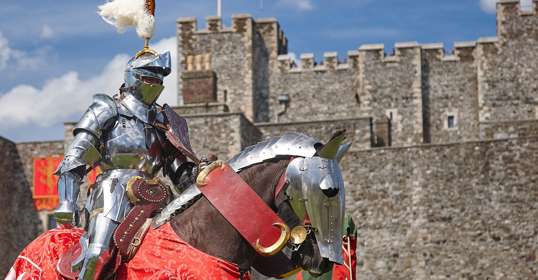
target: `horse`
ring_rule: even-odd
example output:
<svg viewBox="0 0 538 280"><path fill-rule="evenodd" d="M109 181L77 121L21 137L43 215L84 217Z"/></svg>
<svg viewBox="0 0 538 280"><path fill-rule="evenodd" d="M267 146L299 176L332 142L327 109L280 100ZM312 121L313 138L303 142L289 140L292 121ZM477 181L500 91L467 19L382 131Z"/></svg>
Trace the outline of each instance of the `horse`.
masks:
<svg viewBox="0 0 538 280"><path fill-rule="evenodd" d="M289 133L283 136L270 139L248 148L228 162L264 202L291 228L304 225L308 226L309 231L305 233L304 241L293 246L287 246L275 255L269 256L261 256L204 196L198 196L188 206L174 213L165 225L150 230L141 244L135 257L126 264L122 264L117 272L116 279L247 279L249 271L252 267L268 277L281 277L302 269L314 275L319 275L330 270L334 261L321 253L328 244L317 241L326 227L313 227L308 220L321 210L324 221L329 217L335 228L341 228L341 217L326 213L322 209L303 208L305 213L298 215L297 206L290 199L290 180L286 181L281 191L276 189L280 181L294 163L304 159L316 158L322 162L328 162L322 157L327 157L329 162L336 162L349 147L340 146L342 139L335 135L326 145L303 134ZM317 181L316 185L300 184L304 188L318 188L330 199L339 203L337 211L343 213L344 193L342 177L337 164L328 178L332 186L327 186L327 178ZM33 248L31 243L23 252L35 250L37 255L47 255L54 259L48 261L54 264L62 250L55 245L56 254L46 254L39 252L48 248ZM63 236L75 236L64 244L77 243L76 237L82 234L79 229L61 229ZM55 265L40 268L40 275L55 275ZM285 148L283 144L290 141L295 143L289 144L286 152L275 151L275 147ZM11 277L20 277L15 265L10 273ZM24 255L21 260L32 259L32 256ZM341 243L334 241L334 246L340 249ZM245 159L251 159L254 155L256 159L245 163ZM46 240L60 240L49 236ZM305 201L317 199L305 197ZM190 262L194 268L184 264ZM274 151L267 155L267 149ZM213 266L220 267L211 271ZM163 269L163 263L169 267ZM293 152L298 148L301 152ZM225 277L223 271L229 273ZM175 247L187 248L181 250Z"/></svg>

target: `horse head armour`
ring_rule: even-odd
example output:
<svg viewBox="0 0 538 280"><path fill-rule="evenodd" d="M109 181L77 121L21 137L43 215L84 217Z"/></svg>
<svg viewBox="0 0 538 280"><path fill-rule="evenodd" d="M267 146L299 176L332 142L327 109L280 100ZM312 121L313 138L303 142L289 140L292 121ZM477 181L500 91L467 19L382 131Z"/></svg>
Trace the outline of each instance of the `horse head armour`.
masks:
<svg viewBox="0 0 538 280"><path fill-rule="evenodd" d="M293 158L286 170L286 185L285 194L298 218L310 222L313 231L322 257L337 263L344 263L341 255L342 237L342 227L345 205L345 192L343 179L338 162L349 147L349 144L341 145L344 137L340 134L332 138L326 145L322 145L318 140L300 133L287 133L280 137L273 138L249 147L229 161L230 166L237 172L248 167L268 160L282 158Z"/></svg>

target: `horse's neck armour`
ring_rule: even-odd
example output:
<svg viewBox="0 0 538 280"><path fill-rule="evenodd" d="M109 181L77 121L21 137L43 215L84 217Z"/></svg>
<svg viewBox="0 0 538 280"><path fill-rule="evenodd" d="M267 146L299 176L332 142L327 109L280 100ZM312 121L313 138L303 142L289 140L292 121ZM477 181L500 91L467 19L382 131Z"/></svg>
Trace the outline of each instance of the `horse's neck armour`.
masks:
<svg viewBox="0 0 538 280"><path fill-rule="evenodd" d="M194 183L190 186L175 199L166 206L158 215L154 217L152 225L153 228L157 228L164 224L174 215L178 214L178 211L183 210L187 208L199 198L201 197L201 193L197 186Z"/></svg>
<svg viewBox="0 0 538 280"><path fill-rule="evenodd" d="M316 150L315 145L321 142L309 136L299 133L286 133L280 137L275 137L259 143L255 145L248 147L229 161L228 164L237 172L252 165L264 162L264 161L284 156L311 157L316 154Z"/></svg>

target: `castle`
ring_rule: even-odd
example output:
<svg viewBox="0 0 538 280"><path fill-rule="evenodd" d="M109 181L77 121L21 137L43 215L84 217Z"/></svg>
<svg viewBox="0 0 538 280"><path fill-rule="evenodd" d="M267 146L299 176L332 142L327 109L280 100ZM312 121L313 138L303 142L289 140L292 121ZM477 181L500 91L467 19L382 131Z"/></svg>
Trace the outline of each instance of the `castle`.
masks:
<svg viewBox="0 0 538 280"><path fill-rule="evenodd" d="M538 160L538 0L534 0L535 10L522 12L518 0L500 0L497 5L497 36L455 43L453 53L446 54L442 44L396 43L393 54L386 55L384 45L364 45L347 53L347 59L340 62L336 53L326 52L322 61L316 61L312 54L301 54L298 62L288 56L288 41L276 19L254 19L248 15L233 16L231 27L224 27L219 17L208 17L206 29L199 29L195 18L182 18L177 21L179 105L174 109L188 120L192 147L201 155L213 154L227 160L241 150L265 138L289 131L300 131L326 141L336 130L346 129L354 146L342 162L347 191L347 210L357 222L359 233L359 276L364 279L442 279L446 278L485 279L534 279L538 273L538 208ZM35 158L61 154L70 141L74 122L66 122L64 140L15 144L4 138L0 143L0 152L13 156L22 176L15 178L27 190L31 188L34 175L32 163ZM35 222L28 222L31 235L39 230ZM22 194L21 202L31 203L31 196ZM39 215L46 221L50 212L42 211ZM37 215L29 212L25 217L30 221ZM8 188L8 181L2 182L2 188ZM5 156L0 165L8 164ZM12 232L4 238L15 238Z"/></svg>

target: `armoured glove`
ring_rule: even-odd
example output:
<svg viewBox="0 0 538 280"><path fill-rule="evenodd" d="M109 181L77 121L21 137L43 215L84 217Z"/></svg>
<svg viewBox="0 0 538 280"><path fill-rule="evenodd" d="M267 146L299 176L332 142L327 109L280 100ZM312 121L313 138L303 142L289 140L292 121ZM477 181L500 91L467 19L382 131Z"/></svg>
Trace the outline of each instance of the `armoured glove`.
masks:
<svg viewBox="0 0 538 280"><path fill-rule="evenodd" d="M80 186L81 180L79 176L73 172L67 172L61 174L58 182L58 189L59 193L60 201L59 207L54 211L54 215L57 223L64 225L71 224L76 225L78 222L78 209L76 203L78 197Z"/></svg>
<svg viewBox="0 0 538 280"><path fill-rule="evenodd" d="M77 208L75 204L65 201L60 203L59 207L54 211L54 216L56 220L57 223L61 225L76 225L78 222Z"/></svg>

